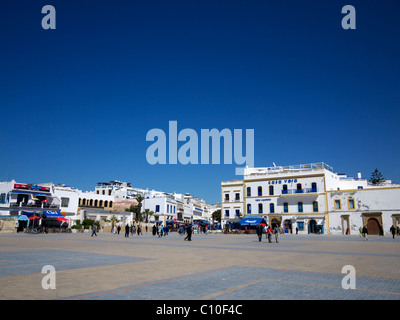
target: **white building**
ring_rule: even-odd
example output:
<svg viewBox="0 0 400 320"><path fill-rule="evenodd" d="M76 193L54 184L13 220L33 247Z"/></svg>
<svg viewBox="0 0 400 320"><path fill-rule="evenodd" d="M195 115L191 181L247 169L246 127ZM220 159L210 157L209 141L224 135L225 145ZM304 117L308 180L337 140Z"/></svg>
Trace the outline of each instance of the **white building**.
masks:
<svg viewBox="0 0 400 320"><path fill-rule="evenodd" d="M400 225L400 185L393 184L389 181L378 186L371 185L358 174L357 178L350 178L343 174L334 173L333 168L323 163L301 165L258 168L245 168L243 180L221 181L221 192L222 218L224 222L231 221L239 221L246 216L264 219L271 227L278 223L286 232L311 233L336 234L345 234L348 227L350 234L358 234L360 226L366 225L370 234L379 234L388 233L391 225Z"/></svg>
<svg viewBox="0 0 400 320"><path fill-rule="evenodd" d="M60 200L57 196L53 195L50 188L42 186L36 184L18 183L14 180L7 182L0 182L0 215L20 215L24 212L36 213L40 213L44 211L60 211Z"/></svg>

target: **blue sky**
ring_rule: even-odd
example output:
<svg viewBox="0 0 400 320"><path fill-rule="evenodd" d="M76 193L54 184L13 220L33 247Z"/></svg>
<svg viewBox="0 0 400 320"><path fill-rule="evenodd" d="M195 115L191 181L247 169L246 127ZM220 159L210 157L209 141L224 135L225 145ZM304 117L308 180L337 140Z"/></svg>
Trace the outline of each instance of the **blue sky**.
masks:
<svg viewBox="0 0 400 320"><path fill-rule="evenodd" d="M188 192L211 203L220 201L220 181L241 178L235 175L236 165L149 165L146 160L146 150L153 143L146 141L146 132L157 127L168 133L168 121L178 120L178 131L189 127L200 134L200 129L255 129L254 152L255 166L287 165L325 161L338 172L354 176L360 171L367 179L376 167L388 178L400 183L400 134L398 129L400 98L400 21L398 17L400 6L397 1L297 1L293 0L271 1L154 1L150 0L136 1L20 1L16 0L3 5L0 15L1 48L0 53L0 81L1 135L0 182L9 176L23 183L55 182L67 184L83 190L93 190L96 182L113 180L128 181L137 187L182 193ZM41 28L42 8L46 3L56 7L56 30L45 30ZM349 3L356 8L356 30L343 30L341 8Z"/></svg>

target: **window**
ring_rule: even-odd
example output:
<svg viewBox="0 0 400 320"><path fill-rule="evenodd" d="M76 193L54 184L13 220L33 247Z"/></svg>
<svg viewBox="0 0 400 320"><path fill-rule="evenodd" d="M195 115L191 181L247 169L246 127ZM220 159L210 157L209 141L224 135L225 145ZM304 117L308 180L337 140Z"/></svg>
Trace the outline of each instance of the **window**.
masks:
<svg viewBox="0 0 400 320"><path fill-rule="evenodd" d="M283 186L282 193L283 194L288 194L288 187L285 183Z"/></svg>
<svg viewBox="0 0 400 320"><path fill-rule="evenodd" d="M225 210L225 217L229 217L229 210L227 210L229 209Z"/></svg>
<svg viewBox="0 0 400 320"><path fill-rule="evenodd" d="M240 193L236 193L235 196L235 201L240 201Z"/></svg>
<svg viewBox="0 0 400 320"><path fill-rule="evenodd" d="M258 196L262 196L262 188L260 185L258 188Z"/></svg>
<svg viewBox="0 0 400 320"><path fill-rule="evenodd" d="M249 187L247 187L247 197L250 197L251 195L251 188Z"/></svg>
<svg viewBox="0 0 400 320"><path fill-rule="evenodd" d="M247 204L247 213L251 213L251 204Z"/></svg>
<svg viewBox="0 0 400 320"><path fill-rule="evenodd" d="M302 193L303 192L302 188L302 184L300 183L297 184L296 193Z"/></svg>
<svg viewBox="0 0 400 320"><path fill-rule="evenodd" d="M229 201L229 194L225 194L225 201Z"/></svg>
<svg viewBox="0 0 400 320"><path fill-rule="evenodd" d="M304 231L304 222L302 221L298 221L297 224L298 230L300 231Z"/></svg>
<svg viewBox="0 0 400 320"><path fill-rule="evenodd" d="M348 199L348 207L351 211L351 209L355 209L355 204L354 199Z"/></svg>
<svg viewBox="0 0 400 320"><path fill-rule="evenodd" d="M6 194L4 193L3 192L0 196L0 202L1 204L5 204L6 202Z"/></svg>
<svg viewBox="0 0 400 320"><path fill-rule="evenodd" d="M313 207L313 212L318 212L318 203L319 202L315 201L312 203Z"/></svg>
<svg viewBox="0 0 400 320"><path fill-rule="evenodd" d="M287 202L283 203L283 209L284 213L288 213L289 211L289 207Z"/></svg>
<svg viewBox="0 0 400 320"><path fill-rule="evenodd" d="M274 207L274 203L270 203L270 213L274 213L275 212Z"/></svg>
<svg viewBox="0 0 400 320"><path fill-rule="evenodd" d="M274 195L274 188L271 184L271 186L269 186L269 195Z"/></svg>
<svg viewBox="0 0 400 320"><path fill-rule="evenodd" d="M238 209L236 209L235 212L237 218L241 217L240 216L240 210Z"/></svg>
<svg viewBox="0 0 400 320"><path fill-rule="evenodd" d="M160 205L156 205L155 210L155 212L160 212Z"/></svg>
<svg viewBox="0 0 400 320"><path fill-rule="evenodd" d="M334 206L335 210L340 210L341 208L341 201L339 200L334 200Z"/></svg>
<svg viewBox="0 0 400 320"><path fill-rule="evenodd" d="M259 214L263 213L263 205L264 204L260 203L258 205L258 213L261 213Z"/></svg>
<svg viewBox="0 0 400 320"><path fill-rule="evenodd" d="M167 205L167 213L169 213L169 205Z"/></svg>
<svg viewBox="0 0 400 320"><path fill-rule="evenodd" d="M311 192L317 192L317 183L313 182L311 185Z"/></svg>
<svg viewBox="0 0 400 320"><path fill-rule="evenodd" d="M303 212L303 203L302 202L298 202L298 212L301 213Z"/></svg>

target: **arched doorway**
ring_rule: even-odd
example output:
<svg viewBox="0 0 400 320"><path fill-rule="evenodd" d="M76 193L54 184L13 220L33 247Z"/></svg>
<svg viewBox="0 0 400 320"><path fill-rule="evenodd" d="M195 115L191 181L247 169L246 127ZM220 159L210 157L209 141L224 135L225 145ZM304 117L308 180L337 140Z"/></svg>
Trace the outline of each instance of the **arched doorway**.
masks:
<svg viewBox="0 0 400 320"><path fill-rule="evenodd" d="M276 226L280 226L280 221L277 219L275 218L271 220L271 227L273 230Z"/></svg>
<svg viewBox="0 0 400 320"><path fill-rule="evenodd" d="M381 230L378 220L375 218L369 218L367 224L367 228L369 236L370 235L380 235L380 228Z"/></svg>
<svg viewBox="0 0 400 320"><path fill-rule="evenodd" d="M285 233L292 233L292 223L290 219L286 219L285 221L284 219L284 227Z"/></svg>
<svg viewBox="0 0 400 320"><path fill-rule="evenodd" d="M318 233L318 230L316 221L313 219L312 218L309 222L308 227L308 232L309 234L314 233Z"/></svg>

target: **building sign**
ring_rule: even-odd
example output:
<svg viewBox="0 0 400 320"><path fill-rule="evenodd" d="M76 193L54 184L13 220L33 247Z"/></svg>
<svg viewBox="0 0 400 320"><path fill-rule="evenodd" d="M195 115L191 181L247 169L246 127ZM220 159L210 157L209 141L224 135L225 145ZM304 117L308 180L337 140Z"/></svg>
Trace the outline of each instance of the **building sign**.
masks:
<svg viewBox="0 0 400 320"><path fill-rule="evenodd" d="M271 201L271 198L267 198L265 199L257 199L254 201Z"/></svg>
<svg viewBox="0 0 400 320"><path fill-rule="evenodd" d="M282 184L282 182L285 183L296 183L297 181L297 179L286 179L282 180L274 180L268 181L268 184Z"/></svg>
<svg viewBox="0 0 400 320"><path fill-rule="evenodd" d="M14 184L14 189L19 189L32 190L43 191L50 192L50 187L44 187L36 185L26 184Z"/></svg>

